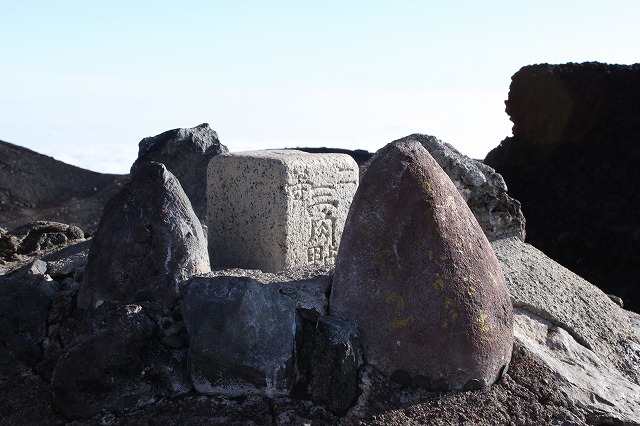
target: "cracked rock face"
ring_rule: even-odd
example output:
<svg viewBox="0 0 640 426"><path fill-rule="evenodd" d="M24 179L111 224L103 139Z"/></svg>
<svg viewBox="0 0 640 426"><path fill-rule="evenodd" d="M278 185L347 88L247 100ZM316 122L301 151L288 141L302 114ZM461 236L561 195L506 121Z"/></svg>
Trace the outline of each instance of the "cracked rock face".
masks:
<svg viewBox="0 0 640 426"><path fill-rule="evenodd" d="M510 358L513 342L512 308L502 272L492 249L472 213L446 174L419 142L402 140L387 145L375 155L363 177L349 212L337 259L330 301L330 315L354 322L363 330L365 359L398 383L436 389L475 389L494 383L503 372Z"/></svg>
<svg viewBox="0 0 640 426"><path fill-rule="evenodd" d="M515 309L515 338L540 358L554 373L560 387L571 403L584 413L589 423L594 424L637 424L640 419L640 406L637 401L640 394L640 386L630 381L600 358L596 353L581 344L566 330L524 309Z"/></svg>
<svg viewBox="0 0 640 426"><path fill-rule="evenodd" d="M187 280L196 274L210 271L206 239L202 227L177 179L162 164L150 162L139 165L120 193L113 197L105 207L104 213L90 249L83 282L78 295L78 307L85 310L95 308L107 300L129 303L152 301L169 306L174 304L182 294Z"/></svg>
<svg viewBox="0 0 640 426"><path fill-rule="evenodd" d="M552 260L534 247L514 238L493 241L492 245L502 266L512 299L514 307L524 309L543 318L564 329L578 342L586 348L593 351L609 365L618 369L629 379L640 384L640 340L634 332L627 312L614 303L602 291L585 280Z"/></svg>
<svg viewBox="0 0 640 426"><path fill-rule="evenodd" d="M299 321L296 314L296 304L292 298L280 293L277 285L266 285L249 278L235 277L196 277L191 281L181 307L191 342L189 350L189 367L192 380L197 391L206 394L221 394L235 396L256 393L263 393L271 396L288 394L293 384L295 337Z"/></svg>

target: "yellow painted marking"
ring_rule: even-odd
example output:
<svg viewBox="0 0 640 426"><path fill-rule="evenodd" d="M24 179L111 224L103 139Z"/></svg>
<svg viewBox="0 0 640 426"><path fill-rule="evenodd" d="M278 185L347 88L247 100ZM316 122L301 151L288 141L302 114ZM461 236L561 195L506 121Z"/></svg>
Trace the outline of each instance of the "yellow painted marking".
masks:
<svg viewBox="0 0 640 426"><path fill-rule="evenodd" d="M449 297L445 297L445 308L449 308L453 305L454 301Z"/></svg>
<svg viewBox="0 0 640 426"><path fill-rule="evenodd" d="M434 289L439 292L443 290L444 286L444 281L440 278L439 278L435 280L433 284Z"/></svg>
<svg viewBox="0 0 640 426"><path fill-rule="evenodd" d="M457 311L453 310L449 311L449 316L451 319L452 320L456 320L458 317L459 316Z"/></svg>
<svg viewBox="0 0 640 426"><path fill-rule="evenodd" d="M447 260L447 257L443 255L444 256L440 256L440 260L443 261Z"/></svg>
<svg viewBox="0 0 640 426"><path fill-rule="evenodd" d="M403 318L402 311L405 305L405 300L402 296L395 292L393 292L385 299L385 303L387 304L395 301L394 318L386 327L392 330L394 330L405 327L415 320L413 314Z"/></svg>
<svg viewBox="0 0 640 426"><path fill-rule="evenodd" d="M388 282L392 282L394 278L393 272L390 269L387 273L387 280Z"/></svg>
<svg viewBox="0 0 640 426"><path fill-rule="evenodd" d="M411 323L414 319L413 314L408 317L403 319L399 319L399 318L395 319L388 324L388 328L394 330L405 327Z"/></svg>
<svg viewBox="0 0 640 426"><path fill-rule="evenodd" d="M448 322L445 320L443 320L442 323L442 328L446 328L444 329L448 328Z"/></svg>
<svg viewBox="0 0 640 426"><path fill-rule="evenodd" d="M427 255L429 261L432 262L433 260L433 252L430 250L428 250Z"/></svg>
<svg viewBox="0 0 640 426"><path fill-rule="evenodd" d="M423 182L421 186L424 192L428 195L432 195L433 189L430 183L425 181L426 182Z"/></svg>
<svg viewBox="0 0 640 426"><path fill-rule="evenodd" d="M404 307L405 302L403 297L395 292L393 292L385 299L385 303L389 303L393 301L396 301L396 310L402 310Z"/></svg>
<svg viewBox="0 0 640 426"><path fill-rule="evenodd" d="M481 332L485 333L489 331L489 326L486 324L487 316L488 318L487 314L482 313L478 316L477 321L480 325L481 329L480 327Z"/></svg>
<svg viewBox="0 0 640 426"><path fill-rule="evenodd" d="M359 232L362 234L369 236L373 235L372 234L372 230L363 226L360 226L359 228Z"/></svg>
<svg viewBox="0 0 640 426"><path fill-rule="evenodd" d="M383 266L382 265L384 260L391 255L392 252L390 248L387 248L377 253L374 257L374 263L379 267Z"/></svg>

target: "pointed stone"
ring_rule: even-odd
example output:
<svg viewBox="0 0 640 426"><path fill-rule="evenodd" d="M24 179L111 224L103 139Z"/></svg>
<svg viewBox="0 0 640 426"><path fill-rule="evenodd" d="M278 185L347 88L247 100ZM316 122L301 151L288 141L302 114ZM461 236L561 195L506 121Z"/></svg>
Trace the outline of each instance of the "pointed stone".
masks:
<svg viewBox="0 0 640 426"><path fill-rule="evenodd" d="M107 203L88 255L88 261L84 274L83 282L78 294L78 307L82 309L94 309L106 300L129 303L152 301L168 306L172 305L181 297L188 279L192 276L210 271L206 239L202 227L177 179L161 163L150 162L139 165L124 188Z"/></svg>
<svg viewBox="0 0 640 426"><path fill-rule="evenodd" d="M330 315L355 322L363 332L365 359L389 376L419 382L428 389L428 383L462 391L473 379L474 389L494 383L510 359L513 342L513 313L505 280L495 255L478 223L451 181L423 146L414 140L393 142L380 150L372 160L362 179L348 215L337 259L330 301Z"/></svg>
<svg viewBox="0 0 640 426"><path fill-rule="evenodd" d="M206 122L193 128L180 128L167 131L152 137L146 137L140 141L138 157L131 169L132 174L137 167L145 162L152 161L162 163L179 181L183 189L190 200L195 213L203 222L206 218L206 183L207 167L210 159L219 154L228 152L227 146L221 144L217 134Z"/></svg>

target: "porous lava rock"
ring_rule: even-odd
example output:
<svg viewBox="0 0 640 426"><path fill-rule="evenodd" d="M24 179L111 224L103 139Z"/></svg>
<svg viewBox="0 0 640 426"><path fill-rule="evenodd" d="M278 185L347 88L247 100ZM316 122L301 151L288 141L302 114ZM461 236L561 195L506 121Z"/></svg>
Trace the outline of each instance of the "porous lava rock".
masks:
<svg viewBox="0 0 640 426"><path fill-rule="evenodd" d="M35 221L19 227L3 235L0 235L0 256L10 259L16 255L23 255L63 247L73 242L84 240L85 234L79 227L57 222L43 221Z"/></svg>
<svg viewBox="0 0 640 426"><path fill-rule="evenodd" d="M161 163L149 162L138 166L128 182L119 193L108 202L91 246L82 284L78 294L78 307L83 310L92 309L107 300L131 303L145 301L153 301L168 306L174 304L182 294L187 280L193 275L209 271L208 249L202 227L177 179Z"/></svg>
<svg viewBox="0 0 640 426"><path fill-rule="evenodd" d="M513 314L508 292L500 266L491 247L465 202L445 173L418 141L394 141L376 153L363 177L349 212L337 260L330 300L330 315L355 322L363 332L365 359L396 382L436 389L475 389L494 383L504 371L509 361L513 342Z"/></svg>
<svg viewBox="0 0 640 426"><path fill-rule="evenodd" d="M502 176L493 169L481 162L470 158L462 154L452 146L433 136L421 134L415 134L407 137L402 140L416 140L422 144L449 177L469 207L488 239L492 240L514 236L524 241L525 237L525 219L518 201L507 195L507 186Z"/></svg>
<svg viewBox="0 0 640 426"><path fill-rule="evenodd" d="M294 372L295 339L299 321L296 314L296 303L286 295L281 294L277 285L266 285L248 277L194 277L182 302L181 309L190 339L189 356L189 369L195 389L203 394L223 394L235 396L256 393L272 396L288 394L292 388Z"/></svg>
<svg viewBox="0 0 640 426"><path fill-rule="evenodd" d="M510 194L522 203L522 209L527 219L527 241L558 262L602 289L623 298L625 308L640 312L640 263L637 256L640 251L640 227L637 213L640 208L640 132L640 64L627 66L593 63L558 65L541 64L523 67L512 78L506 109L513 123L513 134L487 155L485 162L503 176L509 187Z"/></svg>
<svg viewBox="0 0 640 426"><path fill-rule="evenodd" d="M217 134L206 122L193 128L180 128L167 131L156 136L143 138L140 142L138 157L131 169L132 174L138 166L144 162L153 161L161 163L177 178L191 202L196 216L202 220L206 219L206 183L207 167L210 159L216 155L228 152L227 147L220 143Z"/></svg>
<svg viewBox="0 0 640 426"><path fill-rule="evenodd" d="M55 369L52 381L53 403L56 410L68 418L90 417L101 412L114 412L123 413L155 402L158 398L149 374L145 374L144 354L155 331L154 322L142 312L133 312L120 308L96 315L91 321L91 325L85 330L66 348Z"/></svg>

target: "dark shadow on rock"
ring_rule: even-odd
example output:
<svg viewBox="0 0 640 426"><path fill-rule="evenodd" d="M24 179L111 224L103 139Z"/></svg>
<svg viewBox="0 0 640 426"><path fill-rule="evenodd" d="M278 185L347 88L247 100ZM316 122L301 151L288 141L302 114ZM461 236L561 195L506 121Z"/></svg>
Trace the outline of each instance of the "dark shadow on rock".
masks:
<svg viewBox="0 0 640 426"><path fill-rule="evenodd" d="M524 67L513 76L506 110L514 124L513 134L487 155L485 162L503 176L509 187L509 193L520 201L527 220L527 241L563 265L607 292L622 297L626 309L640 311L640 263L637 256L640 251L640 228L637 215L640 205L640 116L640 65L623 66L594 63L559 65L542 64Z"/></svg>

